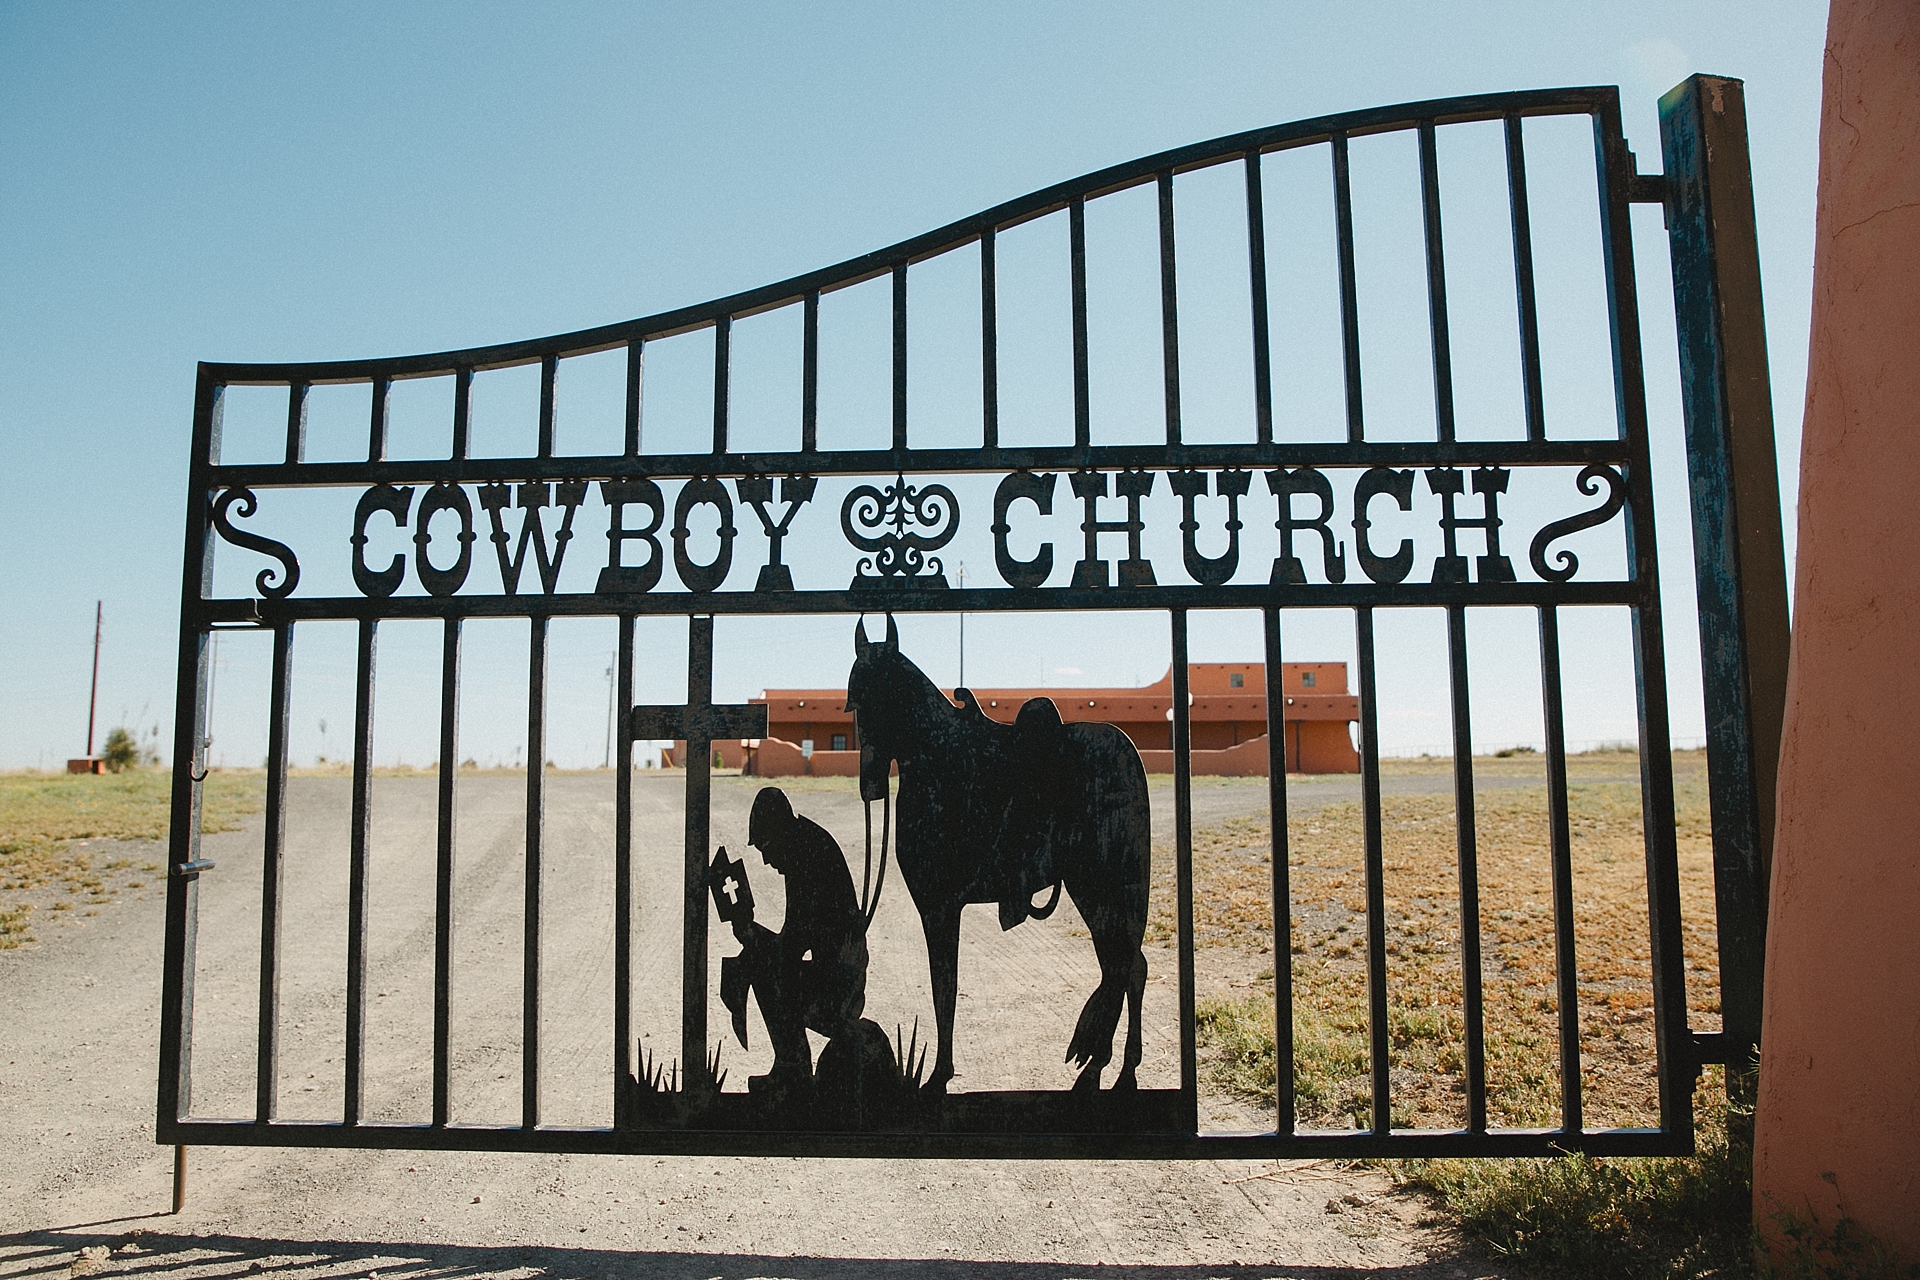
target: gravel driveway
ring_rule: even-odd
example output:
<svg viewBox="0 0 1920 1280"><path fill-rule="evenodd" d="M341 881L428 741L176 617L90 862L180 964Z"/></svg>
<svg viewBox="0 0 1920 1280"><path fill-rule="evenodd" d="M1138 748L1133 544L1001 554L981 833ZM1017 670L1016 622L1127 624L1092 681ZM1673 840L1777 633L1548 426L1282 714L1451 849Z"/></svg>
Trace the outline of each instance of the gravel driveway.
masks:
<svg viewBox="0 0 1920 1280"><path fill-rule="evenodd" d="M0 954L0 1013L6 1069L0 1081L0 1233L0 1276L114 1270L185 1279L268 1270L291 1277L454 1275L693 1277L1068 1277L1091 1272L1170 1280L1217 1276L1340 1276L1356 1268L1424 1278L1491 1274L1420 1223L1426 1206L1391 1192L1381 1174L1326 1165L1169 1162L840 1161L194 1149L187 1212L165 1217L172 1154L151 1141L163 893L152 884L38 946ZM543 921L542 1122L560 1125L609 1123L612 777L604 773L550 776ZM453 1059L455 1120L518 1122L524 777L485 773L460 780ZM421 776L375 780L369 937L368 1112L371 1119L423 1121L430 1101L434 780ZM1065 1088L1064 1040L1098 972L1071 910L1003 934L988 906L968 911L963 932L956 1088ZM301 776L290 784L280 1088L283 1115L319 1119L339 1116L348 779ZM194 1111L231 1116L251 1111L261 819L206 840L219 868L202 879ZM680 777L642 774L636 781L635 1032L667 1058L678 1048ZM874 924L868 1017L928 1030L931 1006L918 919L895 873ZM1143 1086L1177 1082L1173 958L1151 952ZM713 838L745 853L764 920L782 914L780 882L743 843L754 780L716 779ZM859 873L862 807L846 785L798 782L794 806L835 833ZM1265 784L1195 786L1196 824L1265 809ZM727 1045L728 1088L771 1062L755 1015L751 1052ZM1352 798L1355 779L1300 782L1294 804ZM1154 787L1156 838L1171 831L1171 789ZM1391 785L1443 791L1445 777L1390 780ZM714 930L711 960L734 948L730 934ZM726 1016L714 1000L709 1025L722 1035Z"/></svg>

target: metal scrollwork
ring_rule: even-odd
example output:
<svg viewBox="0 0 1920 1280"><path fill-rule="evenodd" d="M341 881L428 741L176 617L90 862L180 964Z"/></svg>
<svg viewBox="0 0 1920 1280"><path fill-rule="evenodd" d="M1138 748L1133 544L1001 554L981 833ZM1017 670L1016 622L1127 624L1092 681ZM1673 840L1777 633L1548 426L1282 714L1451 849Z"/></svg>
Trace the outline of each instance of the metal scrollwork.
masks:
<svg viewBox="0 0 1920 1280"><path fill-rule="evenodd" d="M289 595L298 583L301 571L293 550L280 542L234 527L228 511L238 503L240 518L248 518L255 514L258 505L255 494L245 487L235 486L225 489L212 503L211 521L221 536L234 545L272 557L281 562L280 581L274 583L275 569L263 569L256 575L255 586L263 597L278 599Z"/></svg>
<svg viewBox="0 0 1920 1280"><path fill-rule="evenodd" d="M1558 567L1549 566L1547 552L1553 542L1577 532L1606 523L1624 506L1628 494L1626 480L1613 467L1594 464L1584 468L1577 479L1577 487L1582 494L1591 496L1598 492L1598 481L1604 479L1610 490L1608 497L1598 507L1546 525L1540 529L1530 545L1529 556L1532 567L1543 579L1554 582L1565 582L1573 577L1579 566L1578 557L1570 550L1562 549L1557 552Z"/></svg>
<svg viewBox="0 0 1920 1280"><path fill-rule="evenodd" d="M945 485L912 486L900 475L882 490L870 485L860 485L849 491L841 510L843 534L854 547L873 554L860 558L851 587L858 588L881 585L932 588L948 588L941 560L929 554L945 546L957 533L959 522L958 500ZM932 532L910 532L908 527L918 525ZM891 528L891 532L862 533L856 526L869 531Z"/></svg>

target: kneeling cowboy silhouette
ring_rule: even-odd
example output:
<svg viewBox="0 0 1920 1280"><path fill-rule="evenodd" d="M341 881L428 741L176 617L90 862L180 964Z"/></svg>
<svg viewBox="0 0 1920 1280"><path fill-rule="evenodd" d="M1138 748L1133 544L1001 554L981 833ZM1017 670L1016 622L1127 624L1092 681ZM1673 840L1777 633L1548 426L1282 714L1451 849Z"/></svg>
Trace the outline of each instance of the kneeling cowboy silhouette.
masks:
<svg viewBox="0 0 1920 1280"><path fill-rule="evenodd" d="M748 843L760 851L766 864L785 878L787 906L779 934L754 921L751 892L745 888L744 869L721 849L712 870L713 899L744 949L739 955L722 958L720 992L742 1046L747 1044L746 1010L749 992L758 1002L776 1060L769 1076L752 1078L749 1085L783 1090L807 1085L812 1080L813 1058L806 1032L811 1029L835 1041L858 1030L863 1012L868 961L867 920L858 904L845 858L833 837L817 824L794 813L784 792L771 786L757 793L749 818Z"/></svg>

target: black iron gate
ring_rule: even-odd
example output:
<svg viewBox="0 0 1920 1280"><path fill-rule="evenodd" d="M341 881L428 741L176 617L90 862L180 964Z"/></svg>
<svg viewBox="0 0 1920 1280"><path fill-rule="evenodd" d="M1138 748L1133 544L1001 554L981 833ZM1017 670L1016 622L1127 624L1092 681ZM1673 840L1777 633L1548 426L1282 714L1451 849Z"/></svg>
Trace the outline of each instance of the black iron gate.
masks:
<svg viewBox="0 0 1920 1280"><path fill-rule="evenodd" d="M1059 185L836 267L696 307L560 337L438 355L317 364L200 366L187 511L158 1120L160 1143L817 1155L1234 1157L1684 1152L1693 1141L1691 1090L1701 1063L1750 1060L1757 1042L1762 915L1786 630L1779 527L1740 83L1696 76L1662 103L1667 175L1637 174L1612 88L1540 91L1412 104L1271 127L1155 155ZM857 1123L775 1123L701 1070L707 1060L710 744L766 732L756 708L713 705L713 629L727 615L1098 610L1158 610L1171 630L1180 1046L1179 1087L1004 1098L965 1094ZM1270 723L1281 720L1282 615L1304 607L1352 610L1357 640L1373 1123L1350 1133L1297 1129L1290 1035L1278 1036L1278 1111L1270 1133L1200 1133L1197 1114L1187 638L1190 609L1242 609L1263 617ZM1631 613L1661 1115L1655 1129L1597 1130L1583 1125L1560 635L1563 608L1620 605ZM1468 1124L1456 1132L1392 1128L1374 610L1390 605L1437 607L1446 615L1452 708ZM1488 1127L1466 632L1469 606L1516 606L1537 614L1551 828L1562 1124L1512 1131ZM617 739L610 1129L542 1124L539 1035L546 644L550 619L586 615L618 619L621 725ZM478 1127L453 1120L449 1080L458 687L464 619L529 619L523 1107L518 1125ZM363 1106L374 651L383 619L443 622L431 1122L370 1123ZM282 1119L276 1094L290 697L294 634L314 620L351 620L359 628L345 995L344 1114L329 1123ZM1699 571L1725 1031L1691 1033L1684 994L1664 647L1629 205L1665 203L1675 279ZM255 1109L243 1120L196 1115L191 1080L200 836L212 636L236 627L272 632ZM1543 406L1524 122L1548 115L1591 119L1617 430L1601 440L1557 436ZM1519 439L1468 439L1456 430L1436 136L1465 121L1503 126L1526 431ZM1435 438L1382 441L1365 422L1348 140L1403 130L1418 141ZM1328 148L1333 184L1346 439L1296 443L1274 410L1261 158L1307 146ZM1244 168L1256 433L1241 443L1191 443L1181 421L1174 175L1220 164ZM1090 200L1147 185L1158 192L1165 439L1146 445L1096 443L1090 426L1085 211ZM686 740L682 1035L676 1097L643 1105L634 1079L634 739ZM996 234L1063 210L1070 226L1073 443L1019 447L1000 440ZM909 443L907 284L913 265L955 251L978 253L982 412L977 446L925 448ZM891 446L833 451L818 443L819 299L829 291L884 277L892 282ZM789 305L802 310L804 353L798 449L743 452L729 439L729 334L735 320ZM681 455L642 451L642 366L647 343L709 327L714 333L711 449ZM241 526L280 489L360 489L350 535L355 596L298 595L301 559L289 544ZM557 455L553 400L563 358L624 348L627 360L625 449L614 456ZM475 372L537 363L541 370L537 453L524 458L473 457L468 409ZM386 404L395 380L451 377L452 455L431 462L388 459ZM221 462L222 393L240 385L287 388L284 459L255 465ZM685 615L690 629L687 705L634 707L635 619ZM308 390L334 383L370 384L372 412L362 461L304 459ZM987 477L999 586L951 585L937 555L961 524L961 501L935 477ZM822 587L819 566L784 563L783 539L817 515L816 486L848 476L875 480L846 490L838 519L853 575ZM1163 478L1181 500L1184 582L1160 582L1142 551L1143 503ZM559 564L592 487L606 513L607 558L592 592L558 592ZM1560 515L1515 540L1508 483L1529 470L1554 475ZM1273 898L1288 918L1284 733L1270 733ZM271 560L246 598L214 598L213 557L217 540ZM1415 493L1437 500L1441 553L1421 572L1412 538L1373 529L1415 509ZM1596 576L1562 542L1607 527L1624 539L1623 573ZM1017 553L1056 502L1083 512L1084 555L1060 538ZM733 524L745 506L767 536L753 589L727 589L733 555L757 530ZM1240 516L1264 501L1280 537L1270 571L1255 562ZM1226 498L1225 555L1201 553L1197 501ZM474 547L492 531L502 591L477 592ZM369 537L410 528L414 555L368 562ZM696 511L717 527L718 557L701 564L688 530ZM1293 1026L1291 974L1283 962L1273 984L1278 1027ZM1059 750L1040 729L1006 750Z"/></svg>

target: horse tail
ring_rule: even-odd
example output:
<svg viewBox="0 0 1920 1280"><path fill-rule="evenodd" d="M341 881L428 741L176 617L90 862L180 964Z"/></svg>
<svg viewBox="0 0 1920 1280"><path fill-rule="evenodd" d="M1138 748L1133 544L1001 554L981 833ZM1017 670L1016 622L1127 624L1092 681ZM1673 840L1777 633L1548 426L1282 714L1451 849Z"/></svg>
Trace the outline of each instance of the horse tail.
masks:
<svg viewBox="0 0 1920 1280"><path fill-rule="evenodd" d="M1029 907L1029 914L1032 919L1039 920L1045 920L1053 913L1060 899L1062 891L1062 883L1061 879L1055 879L1051 894L1047 902L1041 907L1037 908Z"/></svg>

